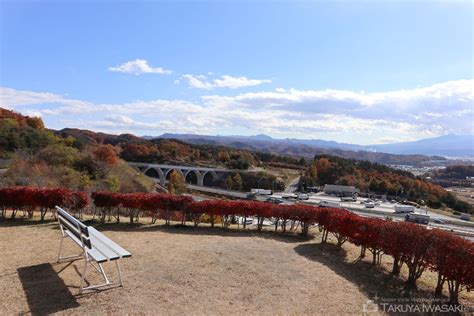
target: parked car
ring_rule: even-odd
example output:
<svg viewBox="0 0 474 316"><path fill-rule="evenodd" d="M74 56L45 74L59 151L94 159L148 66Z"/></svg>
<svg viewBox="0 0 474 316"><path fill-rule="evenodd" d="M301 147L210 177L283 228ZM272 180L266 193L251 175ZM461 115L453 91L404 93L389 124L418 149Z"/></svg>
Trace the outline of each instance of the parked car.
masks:
<svg viewBox="0 0 474 316"><path fill-rule="evenodd" d="M237 219L237 221L238 223L243 225L245 221L246 226L247 225L252 225L254 220L253 217L242 217L238 216Z"/></svg>
<svg viewBox="0 0 474 316"><path fill-rule="evenodd" d="M251 200L255 200L256 198L256 196L257 194L253 192L249 192L251 193L247 193L246 198L246 199Z"/></svg>
<svg viewBox="0 0 474 316"><path fill-rule="evenodd" d="M309 195L305 193L301 193L297 195L297 199L300 200L307 200L309 199Z"/></svg>
<svg viewBox="0 0 474 316"><path fill-rule="evenodd" d="M251 189L251 193L255 193L257 195L272 195L273 193L273 191L272 190L262 189Z"/></svg>
<svg viewBox="0 0 474 316"><path fill-rule="evenodd" d="M270 197L266 199L266 201L272 203L276 204L280 204L284 203L284 200L280 198L272 197Z"/></svg>
<svg viewBox="0 0 474 316"><path fill-rule="evenodd" d="M319 202L319 206L324 207L331 207L338 208L340 207L340 203L336 202L326 201L323 200Z"/></svg>

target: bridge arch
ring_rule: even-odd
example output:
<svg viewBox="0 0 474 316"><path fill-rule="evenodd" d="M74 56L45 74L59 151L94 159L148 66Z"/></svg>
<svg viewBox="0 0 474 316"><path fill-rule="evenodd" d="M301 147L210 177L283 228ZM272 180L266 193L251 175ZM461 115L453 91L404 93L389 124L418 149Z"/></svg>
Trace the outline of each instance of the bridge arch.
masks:
<svg viewBox="0 0 474 316"><path fill-rule="evenodd" d="M206 171L202 173L202 183L197 185L206 186L211 186L215 180L217 180L218 177L216 172L212 170L210 171Z"/></svg>
<svg viewBox="0 0 474 316"><path fill-rule="evenodd" d="M194 170L190 169L192 170L187 170L184 174L185 182L189 184L198 185L199 185L200 182L202 182L202 174L198 170Z"/></svg>
<svg viewBox="0 0 474 316"><path fill-rule="evenodd" d="M144 169L143 173L147 176L159 179L161 185L165 185L166 179L164 174L161 168L150 167L145 169Z"/></svg>

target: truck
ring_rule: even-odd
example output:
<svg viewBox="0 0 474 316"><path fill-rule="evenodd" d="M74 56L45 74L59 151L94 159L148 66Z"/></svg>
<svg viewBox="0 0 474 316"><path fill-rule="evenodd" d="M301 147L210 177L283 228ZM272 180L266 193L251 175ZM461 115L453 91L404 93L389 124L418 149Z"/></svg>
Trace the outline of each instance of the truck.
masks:
<svg viewBox="0 0 474 316"><path fill-rule="evenodd" d="M341 202L355 202L357 201L356 197L352 196L348 196L346 197L341 197Z"/></svg>
<svg viewBox="0 0 474 316"><path fill-rule="evenodd" d="M257 195L272 195L273 193L273 191L272 190L262 189L251 189L251 192L249 193L255 193Z"/></svg>
<svg viewBox="0 0 474 316"><path fill-rule="evenodd" d="M406 205L412 206L416 208L417 208L420 206L416 203L411 201L405 200L404 199L401 203L401 204Z"/></svg>
<svg viewBox="0 0 474 316"><path fill-rule="evenodd" d="M324 207L340 208L340 203L336 202L326 201L322 200L319 202L319 206Z"/></svg>
<svg viewBox="0 0 474 316"><path fill-rule="evenodd" d="M419 214L415 213L410 213L405 216L405 220L411 222L427 225L429 224L430 216L428 215Z"/></svg>
<svg viewBox="0 0 474 316"><path fill-rule="evenodd" d="M394 207L395 213L401 214L402 213L410 213L414 212L415 208L414 206L408 205L395 205Z"/></svg>
<svg viewBox="0 0 474 316"><path fill-rule="evenodd" d="M297 194L293 193L283 193L282 196L283 199L296 199L298 197Z"/></svg>

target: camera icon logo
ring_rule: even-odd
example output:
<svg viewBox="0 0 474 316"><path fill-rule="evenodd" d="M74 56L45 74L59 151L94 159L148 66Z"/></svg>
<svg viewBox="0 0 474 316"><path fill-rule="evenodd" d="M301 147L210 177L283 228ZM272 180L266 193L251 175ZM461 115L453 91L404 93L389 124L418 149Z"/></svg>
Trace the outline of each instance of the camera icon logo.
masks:
<svg viewBox="0 0 474 316"><path fill-rule="evenodd" d="M378 306L373 300L369 300L364 304L363 305L363 312L366 313L371 313L378 312Z"/></svg>

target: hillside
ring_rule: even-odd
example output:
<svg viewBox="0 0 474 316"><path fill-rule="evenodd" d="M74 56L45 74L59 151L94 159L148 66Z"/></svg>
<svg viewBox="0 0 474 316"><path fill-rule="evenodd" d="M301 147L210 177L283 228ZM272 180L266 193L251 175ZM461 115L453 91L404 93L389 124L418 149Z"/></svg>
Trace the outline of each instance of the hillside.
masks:
<svg viewBox="0 0 474 316"><path fill-rule="evenodd" d="M471 187L473 182L474 176L474 165L452 165L454 166L449 166L444 169L435 170L425 175L425 176L430 178L430 182L436 183L441 185L444 187L456 186L467 187Z"/></svg>
<svg viewBox="0 0 474 316"><path fill-rule="evenodd" d="M164 139L178 139L195 144L222 145L244 150L259 151L276 155L285 155L293 157L303 157L307 159L311 159L317 155L332 155L352 159L363 160L390 165L432 166L437 165L447 165L453 162L441 156L430 156L415 154L398 154L386 153L381 150L377 150L371 146L365 146L340 143L331 141L317 140L281 139L275 139L265 135L247 136L217 136L182 134L163 134L157 138ZM157 139L149 136L146 139Z"/></svg>
<svg viewBox="0 0 474 316"><path fill-rule="evenodd" d="M64 129L55 133L65 138L74 138L79 146L96 145L113 145L119 153L120 158L127 161L155 163L159 164L194 165L209 167L217 167L242 170L247 170L251 172L234 172L227 174L221 174L208 185L240 191L248 191L252 188L258 187L276 190L283 190L286 182L290 180L289 172L282 169L291 169L302 170L306 165L306 160L243 149L237 149L225 146L204 144L206 145L190 144L176 139L154 139L150 140L127 134L119 135L112 135L76 129Z"/></svg>
<svg viewBox="0 0 474 316"><path fill-rule="evenodd" d="M85 146L91 144L109 144L120 148L120 157L125 160L153 163L177 164L186 165L188 164L206 166L219 166L234 169L248 169L253 166L271 166L295 168L301 168L306 162L300 159L260 152L253 150L244 148L238 149L217 144L191 144L180 140L159 138L150 140L145 138L138 137L128 134L114 135L94 132L86 130L72 129L68 128L55 132L63 138L71 137L75 139L79 142L79 146Z"/></svg>
<svg viewBox="0 0 474 316"><path fill-rule="evenodd" d="M305 189L310 186L315 186L327 184L335 184L355 186L362 192L368 192L385 195L393 198L406 199L435 208L446 206L461 212L473 212L472 208L468 204L461 201L438 185L428 182L421 178L415 176L409 172L393 169L386 166L365 161L360 161L331 156L317 156L312 162L300 180L300 188Z"/></svg>
<svg viewBox="0 0 474 316"><path fill-rule="evenodd" d="M42 148L55 143L67 141L56 136L52 132L45 129L43 122L40 118L29 117L1 108L0 109L0 159L7 159L11 158L14 152L20 150L25 150L29 152L34 152Z"/></svg>
<svg viewBox="0 0 474 316"><path fill-rule="evenodd" d="M4 109L0 108L0 158L10 162L4 164L9 168L0 177L0 186L12 186L63 187L84 191L88 191L101 189L124 192L149 191L153 189L153 182L142 175L137 175L136 171L118 157L116 149L110 145L104 145L90 142L86 144L71 136L64 136L58 135L45 128L41 119L26 116Z"/></svg>

